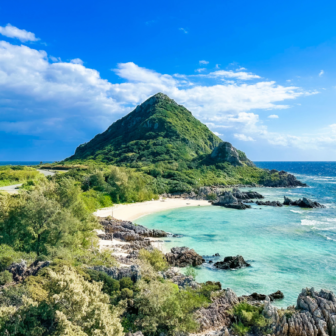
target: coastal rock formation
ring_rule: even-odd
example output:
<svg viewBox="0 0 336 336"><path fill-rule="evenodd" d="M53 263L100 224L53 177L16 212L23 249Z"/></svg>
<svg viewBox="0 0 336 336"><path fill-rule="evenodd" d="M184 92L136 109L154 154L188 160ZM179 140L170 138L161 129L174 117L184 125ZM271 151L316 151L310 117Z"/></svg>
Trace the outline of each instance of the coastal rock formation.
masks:
<svg viewBox="0 0 336 336"><path fill-rule="evenodd" d="M50 265L50 261L39 261L37 260L28 267L27 266L26 261L23 261L19 263L14 263L10 265L7 269L13 275L13 279L16 283L23 280L29 276L33 275L34 277L38 272L39 270Z"/></svg>
<svg viewBox="0 0 336 336"><path fill-rule="evenodd" d="M100 222L105 230L105 235L99 235L99 238L105 240L110 240L113 238L117 238L128 242L139 241L143 241L145 237L167 237L168 235L167 233L161 230L149 229L141 225L136 225L129 221L125 221L114 219L102 219Z"/></svg>
<svg viewBox="0 0 336 336"><path fill-rule="evenodd" d="M284 205L281 202L277 201L257 201L256 204L259 205L270 206L277 207L281 207Z"/></svg>
<svg viewBox="0 0 336 336"><path fill-rule="evenodd" d="M307 184L303 183L298 180L297 180L295 176L284 171L270 170L271 176L267 175L266 175L265 179L261 182L262 185L268 187L307 187Z"/></svg>
<svg viewBox="0 0 336 336"><path fill-rule="evenodd" d="M178 267L194 266L198 266L205 262L205 260L198 254L192 249L190 249L186 247L175 247L171 249L171 253L167 253L166 256L167 261L170 265Z"/></svg>
<svg viewBox="0 0 336 336"><path fill-rule="evenodd" d="M237 269L251 266L249 263L245 262L244 258L242 256L238 255L236 256L229 256L224 258L223 262L217 262L213 265L217 268L220 269Z"/></svg>
<svg viewBox="0 0 336 336"><path fill-rule="evenodd" d="M251 167L255 167L254 163L248 159L244 153L239 151L235 148L233 147L231 143L227 142L222 142L216 147L215 148L211 154L211 158L214 160L219 163L222 162L228 162L234 166L242 166L245 164Z"/></svg>
<svg viewBox="0 0 336 336"><path fill-rule="evenodd" d="M114 279L119 280L125 277L130 277L134 282L138 281L141 277L141 274L140 269L138 265L132 265L129 267L123 267L117 268L119 267L113 267L109 268L104 266L93 266L88 268L93 270L100 271L105 273Z"/></svg>
<svg viewBox="0 0 336 336"><path fill-rule="evenodd" d="M217 200L212 203L213 205L222 206L235 209L242 210L249 208L251 208L252 207L248 205L243 203L240 201L235 197L233 195L231 191L227 191L229 192L224 192Z"/></svg>
<svg viewBox="0 0 336 336"><path fill-rule="evenodd" d="M252 293L251 295L247 296L243 296L241 297L249 301L265 301L267 297L267 295L256 293ZM270 300L270 301L279 300L284 298L284 294L280 291L278 289L278 291L273 293L269 295L268 296Z"/></svg>
<svg viewBox="0 0 336 336"><path fill-rule="evenodd" d="M238 296L230 289L226 289L228 290L223 291L220 296L215 299L207 308L202 308L197 311L196 315L197 321L199 324L201 333L207 330L219 329L218 328L231 326L232 318L229 312L233 306L239 303Z"/></svg>
<svg viewBox="0 0 336 336"><path fill-rule="evenodd" d="M304 197L301 199L294 201L293 201L289 198L285 196L284 197L284 205L296 206L304 208L325 208L325 206L317 202L316 202Z"/></svg>
<svg viewBox="0 0 336 336"><path fill-rule="evenodd" d="M170 269L167 271L162 273L164 279L170 279L171 281L179 286L179 288L183 288L190 287L195 289L200 288L200 285L196 282L192 276L186 276L180 273L173 270L174 269Z"/></svg>
<svg viewBox="0 0 336 336"><path fill-rule="evenodd" d="M232 193L232 195L236 198L240 200L260 199L263 199L264 197L264 196L257 192L251 191L243 192L236 188L233 188Z"/></svg>

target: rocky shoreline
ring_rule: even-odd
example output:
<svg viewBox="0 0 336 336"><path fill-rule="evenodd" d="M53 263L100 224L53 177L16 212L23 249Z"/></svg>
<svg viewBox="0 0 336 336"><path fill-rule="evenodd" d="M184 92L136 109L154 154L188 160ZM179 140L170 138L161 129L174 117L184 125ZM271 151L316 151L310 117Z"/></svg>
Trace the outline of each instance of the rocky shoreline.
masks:
<svg viewBox="0 0 336 336"><path fill-rule="evenodd" d="M255 293L238 297L231 289L222 289L219 282L219 289L213 297L212 302L208 307L199 309L195 314L200 327L200 335L209 335L224 336L237 335L236 327L236 318L232 312L241 302L257 308L266 323L263 327L251 327L248 335L297 336L310 336L327 335L334 336L336 332L336 297L332 292L325 290L318 292L313 289L303 289L299 295L295 306L291 306L286 309L274 307L271 303L272 301L282 299L284 294L280 291L267 295ZM135 281L141 277L141 270L136 262L140 248L153 249L151 237L157 236L157 232L129 222L110 219L102 219L101 222L108 236L112 231L115 236L119 232L124 233L123 228L128 227L127 235L119 235L119 239L127 243L122 250L128 254L125 259L129 259L129 266L117 268L95 267L94 269L101 271L116 279L126 276L131 277ZM180 288L192 287L199 288L200 284L195 281L192 276L187 276L180 273L176 268L181 267L202 265L207 257L202 257L193 250L186 247L176 247L164 256L172 267L167 272L160 272L160 276L173 282ZM220 268L227 269L251 266L240 256L224 258ZM166 237L171 234L157 230L162 237ZM141 331L134 334L129 333L128 336L134 335L141 336ZM130 236L138 239L128 240ZM104 234L99 236L104 239ZM214 284L210 281L206 284Z"/></svg>

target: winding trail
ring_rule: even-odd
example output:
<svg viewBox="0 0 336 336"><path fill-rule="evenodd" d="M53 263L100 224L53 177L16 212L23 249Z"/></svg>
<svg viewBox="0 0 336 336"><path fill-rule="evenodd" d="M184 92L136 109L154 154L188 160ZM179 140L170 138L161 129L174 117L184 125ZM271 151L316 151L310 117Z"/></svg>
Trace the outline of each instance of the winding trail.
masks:
<svg viewBox="0 0 336 336"><path fill-rule="evenodd" d="M11 194L16 194L18 193L18 189L21 185L22 187L22 183L20 184L16 184L8 186L0 187L0 191L5 191ZM55 175L55 172L53 172L45 170L38 169L36 170L46 176L51 176Z"/></svg>

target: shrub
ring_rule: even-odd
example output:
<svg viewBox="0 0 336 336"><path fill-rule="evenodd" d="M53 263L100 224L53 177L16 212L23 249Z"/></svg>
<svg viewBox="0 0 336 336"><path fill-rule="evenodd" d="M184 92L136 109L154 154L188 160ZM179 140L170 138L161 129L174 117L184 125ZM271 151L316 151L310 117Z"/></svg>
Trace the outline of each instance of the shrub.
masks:
<svg viewBox="0 0 336 336"><path fill-rule="evenodd" d="M120 286L119 281L114 279L109 276L104 272L97 271L89 269L85 271L89 274L91 281L94 281L99 282L99 281L103 282L103 284L102 291L108 295L112 295L120 290Z"/></svg>
<svg viewBox="0 0 336 336"><path fill-rule="evenodd" d="M132 279L129 277L125 277L119 280L120 286L121 289L125 289L125 288L129 289L133 289L134 284L133 283Z"/></svg>
<svg viewBox="0 0 336 336"><path fill-rule="evenodd" d="M146 249L141 249L139 252L139 258L142 260L146 261L153 267L155 271L164 271L168 269L169 267L168 263L164 255L160 250L156 249L152 251L144 250Z"/></svg>
<svg viewBox="0 0 336 336"><path fill-rule="evenodd" d="M35 260L37 254L33 253L28 253L18 252L16 251L11 247L7 245L3 244L1 245L0 246L0 272L5 270L5 269L13 263L16 262L20 261L21 259L25 260L29 263Z"/></svg>
<svg viewBox="0 0 336 336"><path fill-rule="evenodd" d="M192 276L195 281L197 274L197 273L196 269L194 267L190 266L189 266L187 267L186 268L185 275L188 276Z"/></svg>
<svg viewBox="0 0 336 336"><path fill-rule="evenodd" d="M10 271L4 270L6 271L0 272L0 285L5 285L13 281L13 278L12 273L8 272Z"/></svg>
<svg viewBox="0 0 336 336"><path fill-rule="evenodd" d="M125 299L133 298L133 290L132 290L128 288L123 288L121 291L121 296L124 300Z"/></svg>
<svg viewBox="0 0 336 336"><path fill-rule="evenodd" d="M250 331L250 327L246 326L243 323L239 322L238 323L234 323L232 324L232 328L235 333L240 336L244 336Z"/></svg>

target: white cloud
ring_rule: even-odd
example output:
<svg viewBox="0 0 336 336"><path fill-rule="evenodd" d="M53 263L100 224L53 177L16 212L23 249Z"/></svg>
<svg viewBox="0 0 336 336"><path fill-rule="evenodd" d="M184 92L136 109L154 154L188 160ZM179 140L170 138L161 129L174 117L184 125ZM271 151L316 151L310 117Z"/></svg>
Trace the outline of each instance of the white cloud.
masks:
<svg viewBox="0 0 336 336"><path fill-rule="evenodd" d="M211 85L207 84L190 82L190 76L179 74L172 75L159 73L150 69L141 67L132 62L118 64L113 70L123 83L112 83L102 78L97 70L86 68L79 59L64 63L57 57L52 58L44 51L0 41L0 127L1 131L28 134L45 134L46 137L53 133L60 137L83 138L82 132L90 130L88 138L105 129L116 119L132 110L135 106L157 92L163 92L188 108L199 119L217 132L224 129L233 136L237 134L244 141L263 139L275 144L293 144L302 141L292 137L270 133L260 120L256 110L272 110L288 108L285 102L311 93L294 86L281 86L272 81L261 81L251 84L224 83ZM322 141L332 141L330 136ZM203 77L195 77L201 81ZM323 134L318 136L323 140Z"/></svg>
<svg viewBox="0 0 336 336"><path fill-rule="evenodd" d="M248 70L246 68L242 67L239 68L235 70L237 71L241 71Z"/></svg>
<svg viewBox="0 0 336 336"><path fill-rule="evenodd" d="M218 136L222 136L224 134L218 133L220 132L213 131L214 134Z"/></svg>
<svg viewBox="0 0 336 336"><path fill-rule="evenodd" d="M2 34L4 36L11 38L16 38L20 40L22 42L32 41L36 41L40 39L36 38L34 33L29 32L23 29L20 29L16 27L11 25L12 24L8 24L4 27L0 26L0 34Z"/></svg>
<svg viewBox="0 0 336 336"><path fill-rule="evenodd" d="M278 115L272 114L274 115L269 115L268 118L273 119L277 119L280 117Z"/></svg>
<svg viewBox="0 0 336 336"><path fill-rule="evenodd" d="M321 70L319 74L320 78L324 73L324 70Z"/></svg>
<svg viewBox="0 0 336 336"><path fill-rule="evenodd" d="M260 76L250 73L239 71L240 72L235 72L231 70L227 71L223 70L217 70L219 71L212 72L208 75L211 77L219 77L234 78L242 80L247 80L256 79L260 78Z"/></svg>
<svg viewBox="0 0 336 336"><path fill-rule="evenodd" d="M234 137L239 140L244 141L256 141L252 138L253 137L247 136L244 134L234 134Z"/></svg>
<svg viewBox="0 0 336 336"><path fill-rule="evenodd" d="M84 63L80 58L76 58L74 59L73 59L69 62L73 64L78 64L83 65Z"/></svg>
<svg viewBox="0 0 336 336"><path fill-rule="evenodd" d="M188 34L188 31L184 28L180 28L178 29L186 34Z"/></svg>
<svg viewBox="0 0 336 336"><path fill-rule="evenodd" d="M202 72L206 70L206 68L205 68L199 68L194 71L201 73L199 72Z"/></svg>
<svg viewBox="0 0 336 336"><path fill-rule="evenodd" d="M204 65L209 64L209 61L204 60L200 60L199 63L202 64L206 64Z"/></svg>
<svg viewBox="0 0 336 336"><path fill-rule="evenodd" d="M215 68L218 69L220 68L220 64L216 64Z"/></svg>

